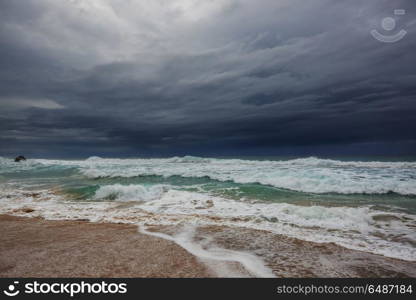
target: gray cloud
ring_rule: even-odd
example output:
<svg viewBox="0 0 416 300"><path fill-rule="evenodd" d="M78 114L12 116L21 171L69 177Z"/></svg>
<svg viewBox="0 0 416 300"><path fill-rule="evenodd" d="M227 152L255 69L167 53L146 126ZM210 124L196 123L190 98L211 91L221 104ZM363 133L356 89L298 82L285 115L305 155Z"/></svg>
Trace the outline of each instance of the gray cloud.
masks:
<svg viewBox="0 0 416 300"><path fill-rule="evenodd" d="M307 2L298 0L262 1L235 0L200 1L194 0L158 1L75 1L1 1L0 9L0 155L12 155L23 148L35 156L141 155L202 154L210 155L237 154L321 153L324 148L336 153L348 152L415 153L416 135L412 129L415 119L416 74L414 70L416 38L415 5L412 1L362 0L346 1L316 0ZM408 13L398 19L398 24L409 32L405 39L395 44L383 44L373 39L369 32L375 28L381 31L380 22L384 17L392 15L394 8L404 8Z"/></svg>

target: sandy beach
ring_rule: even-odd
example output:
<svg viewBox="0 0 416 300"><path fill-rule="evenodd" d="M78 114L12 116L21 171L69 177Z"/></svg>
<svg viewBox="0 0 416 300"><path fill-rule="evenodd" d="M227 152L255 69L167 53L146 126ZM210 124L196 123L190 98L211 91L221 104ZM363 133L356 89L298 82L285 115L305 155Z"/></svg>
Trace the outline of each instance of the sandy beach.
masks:
<svg viewBox="0 0 416 300"><path fill-rule="evenodd" d="M139 234L136 226L121 224L98 224L81 221L49 221L39 218L29 218L0 215L0 226L2 230L0 237L0 277L208 277L212 276L204 265L182 248L171 242L150 236Z"/></svg>
<svg viewBox="0 0 416 300"><path fill-rule="evenodd" d="M40 218L31 218L0 215L1 232L0 239L0 277L182 277L214 277L219 275L214 270L225 266L240 270L242 276L250 276L238 263L230 263L201 260L173 242L161 238L140 234L136 226L123 224L91 223L82 220L74 221L53 221ZM416 263L399 260L363 252L351 250L332 244L321 244L302 241L262 231L212 226L197 229L196 241L201 240L208 236L218 245L224 248L258 255L277 277L416 277ZM159 232L170 233L176 229L170 227L154 227Z"/></svg>

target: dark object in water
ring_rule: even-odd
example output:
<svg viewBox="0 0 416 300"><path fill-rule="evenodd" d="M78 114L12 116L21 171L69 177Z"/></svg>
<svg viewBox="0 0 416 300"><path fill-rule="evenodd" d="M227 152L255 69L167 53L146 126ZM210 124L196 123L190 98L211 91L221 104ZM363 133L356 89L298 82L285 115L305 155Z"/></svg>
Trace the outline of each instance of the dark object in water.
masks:
<svg viewBox="0 0 416 300"><path fill-rule="evenodd" d="M19 156L15 158L15 162L19 162L23 160L24 161L26 161L26 158L25 157L20 155L21 156Z"/></svg>

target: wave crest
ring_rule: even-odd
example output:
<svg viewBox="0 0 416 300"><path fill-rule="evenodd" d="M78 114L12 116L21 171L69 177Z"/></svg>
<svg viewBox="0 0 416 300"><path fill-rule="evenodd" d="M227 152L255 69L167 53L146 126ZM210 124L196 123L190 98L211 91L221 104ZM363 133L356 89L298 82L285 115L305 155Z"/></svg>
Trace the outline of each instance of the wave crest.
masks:
<svg viewBox="0 0 416 300"><path fill-rule="evenodd" d="M178 176L189 178L198 178L207 177L213 180L222 181L230 181L241 184L256 183L294 191L320 194L327 193L350 194L386 194L392 192L404 195L416 195L416 163L412 162L348 162L320 159L314 157L284 161L260 161L233 159L214 159L191 157L176 157L168 159L108 159L97 161L90 161L80 164L81 172L90 178L109 177L161 176L165 177Z"/></svg>
<svg viewBox="0 0 416 300"><path fill-rule="evenodd" d="M191 156L186 156L182 157L174 157L167 159L167 162L174 163L209 163L213 160L210 158L206 158Z"/></svg>
<svg viewBox="0 0 416 300"><path fill-rule="evenodd" d="M198 178L207 177L213 180L222 181L230 181L241 184L256 183L299 192L322 194L326 193L349 194L386 194L391 192L403 195L416 195L416 162L344 161L318 158L314 157L275 161L205 158L190 156L161 159L110 159L94 157L81 161L43 160L31 160L27 162L16 164L4 159L0 159L0 173L5 172L34 169L47 166L74 167L80 170L81 174L91 178L112 177L160 176L165 177L179 176L187 178Z"/></svg>
<svg viewBox="0 0 416 300"><path fill-rule="evenodd" d="M125 185L115 184L113 185L101 186L96 192L93 198L95 200L105 200L128 201L150 201L160 199L165 192L169 190L169 187L165 185L158 185L146 187L141 185Z"/></svg>

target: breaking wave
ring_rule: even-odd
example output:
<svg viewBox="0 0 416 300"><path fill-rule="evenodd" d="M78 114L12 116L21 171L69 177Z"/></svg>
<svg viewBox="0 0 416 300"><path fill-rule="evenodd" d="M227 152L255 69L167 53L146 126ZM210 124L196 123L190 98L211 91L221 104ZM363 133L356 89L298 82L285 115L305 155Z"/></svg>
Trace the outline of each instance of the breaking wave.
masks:
<svg viewBox="0 0 416 300"><path fill-rule="evenodd" d="M111 185L101 186L95 193L93 200L106 200L129 201L149 201L153 200L160 199L165 192L170 188L164 185L158 185L150 186L146 187L141 185L126 185L117 184Z"/></svg>
<svg viewBox="0 0 416 300"><path fill-rule="evenodd" d="M254 183L295 191L310 193L369 194L384 194L392 192L403 195L416 195L416 162L352 162L313 158L315 157L282 161L261 161L233 159L214 159L191 157L175 157L168 159L91 159L78 163L82 174L91 178L108 177L130 177L156 175L165 177L176 176L201 178L206 177L219 181L230 181L241 184Z"/></svg>

